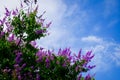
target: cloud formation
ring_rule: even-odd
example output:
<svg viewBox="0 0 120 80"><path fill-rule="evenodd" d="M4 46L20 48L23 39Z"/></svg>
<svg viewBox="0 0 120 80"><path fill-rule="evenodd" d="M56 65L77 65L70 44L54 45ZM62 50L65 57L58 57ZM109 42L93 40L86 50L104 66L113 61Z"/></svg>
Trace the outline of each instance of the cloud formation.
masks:
<svg viewBox="0 0 120 80"><path fill-rule="evenodd" d="M84 37L80 39L84 42L98 42L96 43L101 42L102 42L102 39L98 38L94 36L87 36L89 37Z"/></svg>
<svg viewBox="0 0 120 80"><path fill-rule="evenodd" d="M89 36L81 38L81 40L84 44L88 44L83 47L84 50L87 50L91 49L95 55L94 61L94 65L95 63L97 65L96 70L96 71L100 71L102 69L104 71L106 71L112 68L112 65L110 64L116 63L114 64L120 66L120 44L118 44L113 41L109 41L105 39L95 36ZM104 69L103 67L104 65Z"/></svg>
<svg viewBox="0 0 120 80"><path fill-rule="evenodd" d="M55 48L57 49L61 47L67 47L69 43L69 41L73 35L70 34L72 34L71 31L70 27L67 25L70 24L68 19L65 18L68 17L72 15L76 9L77 7L77 5L73 5L70 7L67 6L63 1L64 0L46 0L42 1L43 0L39 1L39 9L40 7L39 12L47 11L46 12L44 16L45 17L47 21L51 21L51 19L53 23L52 24L49 31L50 33L50 35L45 37L46 38L41 38L41 40L37 40L37 42L40 44L38 45L44 47L48 49L52 48L56 49Z"/></svg>

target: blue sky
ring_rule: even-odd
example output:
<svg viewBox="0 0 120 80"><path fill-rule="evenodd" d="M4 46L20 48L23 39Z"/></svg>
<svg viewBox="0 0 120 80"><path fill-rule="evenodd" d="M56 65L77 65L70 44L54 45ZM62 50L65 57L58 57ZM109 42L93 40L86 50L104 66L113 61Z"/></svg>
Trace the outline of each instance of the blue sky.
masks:
<svg viewBox="0 0 120 80"><path fill-rule="evenodd" d="M120 0L38 0L39 10L40 14L46 11L46 13L44 16L47 22L52 21L52 25L49 29L50 35L40 40L37 40L38 45L44 47L48 49L55 49L56 51L60 48L72 47L71 48L71 49L73 53L77 53L80 49L82 49L84 54L87 51L92 50L95 55L94 59L93 59L92 63L97 65L95 69L93 69L90 73L95 74L93 73L97 74L95 76L96 80L120 80L119 73L120 75L120 11ZM7 6L11 9L15 8L19 4L18 0L14 0L11 4L10 0L6 0L1 2L0 3L0 9L1 11L0 13L1 17L4 11L4 7Z"/></svg>

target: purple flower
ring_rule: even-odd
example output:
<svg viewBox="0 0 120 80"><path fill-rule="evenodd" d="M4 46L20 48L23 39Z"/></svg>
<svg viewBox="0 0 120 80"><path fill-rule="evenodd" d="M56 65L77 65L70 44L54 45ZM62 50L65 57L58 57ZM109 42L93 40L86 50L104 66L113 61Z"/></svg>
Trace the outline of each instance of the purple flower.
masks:
<svg viewBox="0 0 120 80"><path fill-rule="evenodd" d="M35 12L39 11L38 10L38 4L34 11Z"/></svg>
<svg viewBox="0 0 120 80"><path fill-rule="evenodd" d="M47 31L43 30L36 30L35 32L37 35L42 34Z"/></svg>
<svg viewBox="0 0 120 80"><path fill-rule="evenodd" d="M19 12L17 8L14 10L18 13Z"/></svg>
<svg viewBox="0 0 120 80"><path fill-rule="evenodd" d="M14 64L14 68L18 68L20 66L18 64Z"/></svg>
<svg viewBox="0 0 120 80"><path fill-rule="evenodd" d="M26 66L26 63L25 63L20 67L23 68Z"/></svg>
<svg viewBox="0 0 120 80"><path fill-rule="evenodd" d="M40 22L43 23L44 23L45 19L40 19Z"/></svg>
<svg viewBox="0 0 120 80"><path fill-rule="evenodd" d="M82 57L83 61L84 60L87 62L91 61L91 60L94 56L95 55L91 55L92 51L88 51L85 56L84 54Z"/></svg>
<svg viewBox="0 0 120 80"><path fill-rule="evenodd" d="M44 23L45 19L40 19L39 18L38 23L40 23L41 26L44 26Z"/></svg>
<svg viewBox="0 0 120 80"><path fill-rule="evenodd" d="M29 67L32 69L34 69L34 66Z"/></svg>
<svg viewBox="0 0 120 80"><path fill-rule="evenodd" d="M12 15L16 16L17 14L17 12L13 10Z"/></svg>
<svg viewBox="0 0 120 80"><path fill-rule="evenodd" d="M65 62L61 65L64 67L66 67L66 62Z"/></svg>
<svg viewBox="0 0 120 80"><path fill-rule="evenodd" d="M4 36L5 34L5 32L1 31L0 34L0 38Z"/></svg>
<svg viewBox="0 0 120 80"><path fill-rule="evenodd" d="M76 66L75 71L78 72L79 68L79 66Z"/></svg>
<svg viewBox="0 0 120 80"><path fill-rule="evenodd" d="M11 12L6 8L5 9L6 13L5 14L6 16L10 16Z"/></svg>
<svg viewBox="0 0 120 80"><path fill-rule="evenodd" d="M89 64L88 69L94 69L92 68L96 67L96 65L90 66Z"/></svg>
<svg viewBox="0 0 120 80"><path fill-rule="evenodd" d="M80 50L77 57L79 59L81 59L81 51L83 50Z"/></svg>
<svg viewBox="0 0 120 80"><path fill-rule="evenodd" d="M19 7L23 8L23 6L22 1L20 5L22 6Z"/></svg>
<svg viewBox="0 0 120 80"><path fill-rule="evenodd" d="M4 24L7 17L6 16L1 20L0 21L0 26L2 26Z"/></svg>
<svg viewBox="0 0 120 80"><path fill-rule="evenodd" d="M14 34L12 34L8 37L8 41L10 41L10 42L14 40Z"/></svg>
<svg viewBox="0 0 120 80"><path fill-rule="evenodd" d="M36 54L36 56L39 58L35 61L37 62L41 62L43 57L44 57L44 54L42 50L39 50Z"/></svg>
<svg viewBox="0 0 120 80"><path fill-rule="evenodd" d="M6 26L9 27L10 26L10 22L5 22Z"/></svg>
<svg viewBox="0 0 120 80"><path fill-rule="evenodd" d="M7 32L11 32L13 29L13 28L10 23L11 22L5 22L5 24L7 28L6 27Z"/></svg>
<svg viewBox="0 0 120 80"><path fill-rule="evenodd" d="M82 76L82 74L80 74L77 79L77 80L81 80Z"/></svg>
<svg viewBox="0 0 120 80"><path fill-rule="evenodd" d="M0 26L3 25L3 22L4 21L0 20Z"/></svg>
<svg viewBox="0 0 120 80"><path fill-rule="evenodd" d="M50 60L54 60L54 56L52 55L53 51L48 50L48 55L50 59Z"/></svg>
<svg viewBox="0 0 120 80"><path fill-rule="evenodd" d="M46 63L46 67L48 68L50 64L50 59L49 61L48 56L45 61Z"/></svg>
<svg viewBox="0 0 120 80"><path fill-rule="evenodd" d="M48 28L50 26L52 22L48 22L50 23L46 24L46 28Z"/></svg>
<svg viewBox="0 0 120 80"><path fill-rule="evenodd" d="M16 45L21 44L21 42L20 38L17 38L15 41Z"/></svg>
<svg viewBox="0 0 120 80"><path fill-rule="evenodd" d="M85 80L91 80L91 77L89 73L85 78Z"/></svg>
<svg viewBox="0 0 120 80"><path fill-rule="evenodd" d="M64 56L69 57L71 54L71 52L69 48L67 48L63 50L59 49L58 54L60 56Z"/></svg>
<svg viewBox="0 0 120 80"><path fill-rule="evenodd" d="M34 47L36 47L36 41L31 41L30 44Z"/></svg>
<svg viewBox="0 0 120 80"><path fill-rule="evenodd" d="M16 9L12 11L12 15L15 16L19 13L17 7Z"/></svg>
<svg viewBox="0 0 120 80"><path fill-rule="evenodd" d="M23 53L20 52L16 53L16 55L15 61L18 65L22 60L21 56L22 58L22 54Z"/></svg>
<svg viewBox="0 0 120 80"><path fill-rule="evenodd" d="M21 75L18 75L18 80L22 80L22 79Z"/></svg>
<svg viewBox="0 0 120 80"><path fill-rule="evenodd" d="M5 33L6 32L1 32L2 37Z"/></svg>
<svg viewBox="0 0 120 80"><path fill-rule="evenodd" d="M36 76L36 80L40 80L40 76L37 72Z"/></svg>

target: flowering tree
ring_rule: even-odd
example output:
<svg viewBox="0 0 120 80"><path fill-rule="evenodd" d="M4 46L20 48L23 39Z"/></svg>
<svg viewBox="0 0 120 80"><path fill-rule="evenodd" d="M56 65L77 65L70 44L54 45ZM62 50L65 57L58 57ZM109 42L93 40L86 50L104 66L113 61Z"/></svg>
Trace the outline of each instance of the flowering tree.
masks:
<svg viewBox="0 0 120 80"><path fill-rule="evenodd" d="M94 55L91 54L91 51L88 51L85 55L81 55L81 49L78 54L79 55L71 55L71 50L68 48L61 50L63 49L59 49L58 53L53 52L55 51L46 50L42 48L38 48L37 46L36 39L41 39L39 38L44 37L47 35L48 31L47 32L49 25L50 27L51 22L47 24L44 24L44 19L42 19L42 16L38 17L37 15L38 5L35 9L29 8L25 11L22 4L20 9L16 9L11 11L6 8L4 9L6 10L5 15L0 21L0 80L94 80L94 78L88 74L89 75L83 76L82 77L82 73L88 71L94 67L96 66L92 65L94 66L91 66L88 64L94 56Z"/></svg>

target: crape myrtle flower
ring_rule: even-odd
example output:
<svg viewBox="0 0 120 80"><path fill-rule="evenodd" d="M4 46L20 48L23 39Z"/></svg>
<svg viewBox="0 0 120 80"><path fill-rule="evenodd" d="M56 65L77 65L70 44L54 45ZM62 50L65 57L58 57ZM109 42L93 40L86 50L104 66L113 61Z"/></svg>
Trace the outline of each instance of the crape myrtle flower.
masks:
<svg viewBox="0 0 120 80"><path fill-rule="evenodd" d="M3 21L1 19L0 21L0 26L2 26L3 25Z"/></svg>
<svg viewBox="0 0 120 80"><path fill-rule="evenodd" d="M21 75L18 75L18 80L22 80L22 79Z"/></svg>
<svg viewBox="0 0 120 80"><path fill-rule="evenodd" d="M24 63L23 65L22 63L21 69L23 69L26 65L26 63Z"/></svg>
<svg viewBox="0 0 120 80"><path fill-rule="evenodd" d="M43 53L42 50L39 50L36 54L37 58L38 57L36 61L37 62L41 62L43 57Z"/></svg>
<svg viewBox="0 0 120 80"><path fill-rule="evenodd" d="M10 42L14 41L14 34L10 34L12 35L9 35L8 40Z"/></svg>
<svg viewBox="0 0 120 80"><path fill-rule="evenodd" d="M36 30L35 32L37 35L42 34L46 32L46 30L42 29L40 30Z"/></svg>
<svg viewBox="0 0 120 80"><path fill-rule="evenodd" d="M77 60L81 60L81 54L82 50L81 48L77 56L75 53L74 55Z"/></svg>
<svg viewBox="0 0 120 80"><path fill-rule="evenodd" d="M36 12L37 14L38 8L40 6L37 5L33 12Z"/></svg>
<svg viewBox="0 0 120 80"><path fill-rule="evenodd" d="M41 80L40 77L40 76L37 72L36 76L36 80Z"/></svg>
<svg viewBox="0 0 120 80"><path fill-rule="evenodd" d="M2 19L0 19L0 26L4 25L4 24L6 20L7 16L6 16Z"/></svg>
<svg viewBox="0 0 120 80"><path fill-rule="evenodd" d="M87 68L90 69L92 69L97 66L95 65L91 66L90 64Z"/></svg>
<svg viewBox="0 0 120 80"><path fill-rule="evenodd" d="M78 64L75 68L75 71L78 72L79 68Z"/></svg>
<svg viewBox="0 0 120 80"><path fill-rule="evenodd" d="M39 23L42 25L40 26L44 26L44 23L45 19L38 19L38 23Z"/></svg>
<svg viewBox="0 0 120 80"><path fill-rule="evenodd" d="M36 41L31 41L30 43L35 49L36 47Z"/></svg>
<svg viewBox="0 0 120 80"><path fill-rule="evenodd" d="M17 52L16 55L15 61L17 64L21 63L22 59L21 56L22 58L22 53L21 52Z"/></svg>
<svg viewBox="0 0 120 80"><path fill-rule="evenodd" d="M58 56L63 56L70 57L71 53L70 48L67 48L63 50L61 49L59 49L58 54Z"/></svg>
<svg viewBox="0 0 120 80"><path fill-rule="evenodd" d="M15 40L15 44L18 45L19 44L20 45L22 41L20 38L16 38Z"/></svg>
<svg viewBox="0 0 120 80"><path fill-rule="evenodd" d="M50 51L49 49L47 52L50 60L54 60L54 55L53 57L54 50Z"/></svg>
<svg viewBox="0 0 120 80"><path fill-rule="evenodd" d="M19 65L20 64L14 64L14 66L16 74L20 74L21 68Z"/></svg>
<svg viewBox="0 0 120 80"><path fill-rule="evenodd" d="M21 1L20 8L23 8L23 5Z"/></svg>
<svg viewBox="0 0 120 80"><path fill-rule="evenodd" d="M85 80L91 80L91 77L89 73L85 78Z"/></svg>
<svg viewBox="0 0 120 80"><path fill-rule="evenodd" d="M41 62L43 58L47 56L47 51L39 50L36 54L37 58L38 57L36 61L39 62Z"/></svg>
<svg viewBox="0 0 120 80"><path fill-rule="evenodd" d="M81 80L82 76L82 74L79 74L77 80Z"/></svg>
<svg viewBox="0 0 120 80"><path fill-rule="evenodd" d="M0 38L2 38L5 34L5 32L1 31L0 34Z"/></svg>
<svg viewBox="0 0 120 80"><path fill-rule="evenodd" d="M70 63L72 62L74 57L71 55L71 51L70 48L66 48L66 49L61 50L63 49L59 49L58 54L58 56L62 56L66 58L65 62L67 63L65 64Z"/></svg>
<svg viewBox="0 0 120 80"><path fill-rule="evenodd" d="M9 22L4 23L6 24L7 28L6 27L6 32L10 33L13 29L13 28Z"/></svg>
<svg viewBox="0 0 120 80"><path fill-rule="evenodd" d="M48 22L50 23L46 24L46 28L50 27L50 26L52 22Z"/></svg>
<svg viewBox="0 0 120 80"><path fill-rule="evenodd" d="M48 56L45 61L46 63L46 67L47 69L50 65L50 59L49 61Z"/></svg>
<svg viewBox="0 0 120 80"><path fill-rule="evenodd" d="M19 14L18 8L16 8L16 9L12 11L12 15L15 16Z"/></svg>
<svg viewBox="0 0 120 80"><path fill-rule="evenodd" d="M15 63L17 64L14 64L13 76L17 78L18 80L22 80L21 71L22 70L19 64Z"/></svg>
<svg viewBox="0 0 120 80"><path fill-rule="evenodd" d="M91 54L92 52L93 51L89 51L85 54L87 55L83 55L82 58L88 62L92 60L91 59L95 56Z"/></svg>
<svg viewBox="0 0 120 80"><path fill-rule="evenodd" d="M18 12L14 10L12 11L12 15L16 16Z"/></svg>
<svg viewBox="0 0 120 80"><path fill-rule="evenodd" d="M62 65L62 67L66 67L67 65L65 61Z"/></svg>
<svg viewBox="0 0 120 80"><path fill-rule="evenodd" d="M11 13L12 12L7 9L9 8L5 8L5 12L6 10L5 14L6 16L10 16Z"/></svg>

